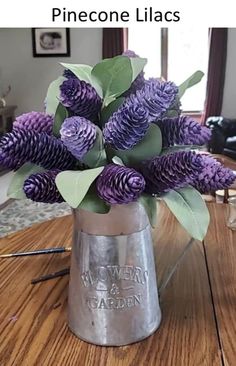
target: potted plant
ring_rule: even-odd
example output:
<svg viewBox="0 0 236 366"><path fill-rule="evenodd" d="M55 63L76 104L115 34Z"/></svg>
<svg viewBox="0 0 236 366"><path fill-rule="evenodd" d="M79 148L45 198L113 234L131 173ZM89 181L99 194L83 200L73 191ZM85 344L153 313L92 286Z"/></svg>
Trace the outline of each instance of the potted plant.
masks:
<svg viewBox="0 0 236 366"><path fill-rule="evenodd" d="M153 78L146 80L143 71L147 60L127 51L123 55L103 60L94 66L71 64L61 64L65 69L62 76L50 84L45 101L46 113L30 112L16 118L12 132L6 134L0 141L0 164L16 171L8 192L9 197L20 199L26 197L34 201L51 203L66 201L73 208L74 232L69 292L69 325L72 331L81 338L93 343L103 345L124 345L143 339L155 331L161 320L152 247L151 226L155 226L158 201L163 200L192 238L202 240L206 233L209 221L209 214L201 194L228 187L235 179L233 172L225 168L209 155L196 150L198 145L205 145L210 138L210 130L187 116L181 116L181 98L187 89L201 80L203 75L199 70L178 87L172 82Z"/></svg>

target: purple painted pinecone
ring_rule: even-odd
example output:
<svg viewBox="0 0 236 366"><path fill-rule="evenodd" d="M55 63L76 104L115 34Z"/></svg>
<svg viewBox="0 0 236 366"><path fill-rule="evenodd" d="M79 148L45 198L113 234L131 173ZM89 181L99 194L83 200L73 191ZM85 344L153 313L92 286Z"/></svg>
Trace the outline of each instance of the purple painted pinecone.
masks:
<svg viewBox="0 0 236 366"><path fill-rule="evenodd" d="M61 139L63 143L72 154L74 156L78 159L82 159L85 154L92 148L95 142L96 138L96 126L91 122L85 118L76 116L74 117L70 117L64 120L60 131Z"/></svg>
<svg viewBox="0 0 236 366"><path fill-rule="evenodd" d="M137 100L142 103L143 106L148 110L150 117L150 121L155 121L163 116L166 112L170 108L175 105L178 92L178 87L172 82L167 82L159 79L151 78L145 82L144 87L135 93L137 94L131 95L131 99L134 103Z"/></svg>
<svg viewBox="0 0 236 366"><path fill-rule="evenodd" d="M236 177L232 170L226 168L220 163L209 155L205 155L201 155L203 166L203 168L200 174L198 174L192 184L193 188L194 187L202 193L208 193L213 192L220 189L226 189L235 181Z"/></svg>
<svg viewBox="0 0 236 366"><path fill-rule="evenodd" d="M23 188L27 198L31 199L32 201L48 203L59 203L64 201L64 200L57 188L55 181L55 179L60 170L50 170L45 172L33 174L31 175L25 180Z"/></svg>
<svg viewBox="0 0 236 366"><path fill-rule="evenodd" d="M67 107L72 114L76 115L90 119L94 119L97 115L101 108L102 103L101 99L94 88L86 82L77 78L70 78L65 80L60 87L60 95L59 99L63 106Z"/></svg>
<svg viewBox="0 0 236 366"><path fill-rule="evenodd" d="M141 72L136 78L133 82L128 90L122 95L127 96L128 96L135 92L143 87L145 83L144 73L142 70ZM126 50L122 55L131 58L139 57L135 52L130 50Z"/></svg>
<svg viewBox="0 0 236 366"><path fill-rule="evenodd" d="M211 130L208 128L195 121L191 118L186 116L182 116L178 118L165 118L157 122L157 124L160 128L162 133L163 147L173 146L174 144L181 145L190 145L194 144L198 145L202 145L206 143L210 140L211 134Z"/></svg>
<svg viewBox="0 0 236 366"><path fill-rule="evenodd" d="M131 202L136 200L140 196L143 191L145 187L145 181L142 175L133 169L126 167L113 164L108 164L104 169L98 178L96 184L99 197L109 204L122 204Z"/></svg>
<svg viewBox="0 0 236 366"><path fill-rule="evenodd" d="M103 133L105 142L109 144L116 149L125 150L129 149L136 145L144 136L151 122L156 120L161 117L174 102L178 91L178 88L172 83L151 79L145 82L145 86L134 94L126 98L124 102L110 118L106 124Z"/></svg>
<svg viewBox="0 0 236 366"><path fill-rule="evenodd" d="M75 78L77 78L75 74L70 70L69 69L65 69L63 73L63 76L68 79L73 78L77 79Z"/></svg>
<svg viewBox="0 0 236 366"><path fill-rule="evenodd" d="M75 164L75 159L66 148L61 141L52 136L50 136L44 132L40 134L34 131L18 129L16 127L12 132L5 134L0 141L0 165L10 169L17 169L25 163L30 162L41 166L46 169L71 169Z"/></svg>
<svg viewBox="0 0 236 366"><path fill-rule="evenodd" d="M106 143L110 144L116 149L122 150L126 150L131 148L139 142L146 133L149 126L149 116L148 112L142 105L137 103L132 104L128 98L122 105L110 118L108 122L107 122L103 131L104 138Z"/></svg>
<svg viewBox="0 0 236 366"><path fill-rule="evenodd" d="M159 195L167 192L171 190L176 189L182 188L189 184L191 184L201 172L203 168L202 156L191 151L186 152L181 150L180 152L172 153L167 155L156 157L150 160L145 162L141 168L141 172L146 180L146 191L149 193Z"/></svg>
<svg viewBox="0 0 236 366"><path fill-rule="evenodd" d="M138 57L140 57L133 51L128 49L121 54L124 56L126 56L131 58Z"/></svg>
<svg viewBox="0 0 236 366"><path fill-rule="evenodd" d="M53 125L53 116L45 113L38 112L32 111L33 112L26 113L19 116L18 116L13 124L13 128L20 128L28 130L32 130L41 133L41 132L45 132L49 135L53 134L52 133Z"/></svg>

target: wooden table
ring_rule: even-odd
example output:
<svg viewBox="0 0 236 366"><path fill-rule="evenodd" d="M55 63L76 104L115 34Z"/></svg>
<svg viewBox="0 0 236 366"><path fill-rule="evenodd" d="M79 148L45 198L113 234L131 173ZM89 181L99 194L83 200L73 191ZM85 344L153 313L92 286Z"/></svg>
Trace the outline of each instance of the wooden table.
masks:
<svg viewBox="0 0 236 366"><path fill-rule="evenodd" d="M78 339L68 330L66 320L66 311L68 276L35 285L30 284L31 279L39 275L59 270L69 265L69 254L8 259L0 261L0 366L35 366L68 366L72 365L85 366L192 366L203 365L210 366L225 365L235 366L236 359L236 233L229 230L225 225L226 205L209 205L211 216L211 224L204 244L196 241L186 256L166 289L161 303L163 318L161 326L155 334L142 342L127 347L102 347L90 345ZM0 252L24 250L56 245L71 245L71 217L65 217L34 226L0 241ZM163 207L160 214L159 224L154 233L155 251L159 281L163 278L164 270L174 261L189 238L171 214Z"/></svg>

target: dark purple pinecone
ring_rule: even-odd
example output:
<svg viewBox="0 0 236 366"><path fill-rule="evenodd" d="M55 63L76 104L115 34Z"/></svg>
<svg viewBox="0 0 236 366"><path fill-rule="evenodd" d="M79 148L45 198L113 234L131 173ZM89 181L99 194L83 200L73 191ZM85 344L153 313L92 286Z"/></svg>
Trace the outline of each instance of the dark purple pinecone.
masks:
<svg viewBox="0 0 236 366"><path fill-rule="evenodd" d="M33 174L31 175L25 180L23 188L27 198L31 199L32 201L48 203L59 203L64 201L64 200L57 188L55 181L55 179L60 170L50 170L45 172Z"/></svg>
<svg viewBox="0 0 236 366"><path fill-rule="evenodd" d="M109 204L125 204L136 200L140 196L143 191L145 187L145 181L142 175L136 171L134 169L118 165L112 164L108 164L104 169L98 178L96 184L99 197Z"/></svg>
<svg viewBox="0 0 236 366"><path fill-rule="evenodd" d="M165 118L157 122L157 125L160 127L162 134L163 147L167 147L175 145L190 145L194 144L198 145L202 145L206 143L210 140L211 134L211 130L208 128L195 121L192 118L185 116L174 118Z"/></svg>
<svg viewBox="0 0 236 366"><path fill-rule="evenodd" d="M141 72L136 78L133 82L128 90L122 95L127 96L128 96L133 93L135 93L135 92L143 87L145 82L144 73L142 70ZM139 57L135 52L130 50L126 50L122 55L131 58Z"/></svg>
<svg viewBox="0 0 236 366"><path fill-rule="evenodd" d="M208 155L202 155L201 156L202 160L203 168L201 172L195 179L191 185L202 193L208 193L213 192L217 190L224 189L228 188L235 180L236 176L233 171L225 167L215 159Z"/></svg>
<svg viewBox="0 0 236 366"><path fill-rule="evenodd" d="M84 117L88 119L94 119L97 115L101 108L102 102L101 98L99 96L96 91L91 85L84 81L77 78L70 78L65 80L60 87L60 96L59 98L62 105L68 108L73 115L77 115L81 117Z"/></svg>
<svg viewBox="0 0 236 366"><path fill-rule="evenodd" d="M10 169L17 169L25 163L30 162L41 166L46 169L61 169L61 170L74 168L75 163L75 159L63 144L61 140L56 139L54 136L50 136L44 132L40 134L34 131L19 129L15 128L12 132L5 134L0 141L0 165Z"/></svg>
<svg viewBox="0 0 236 366"><path fill-rule="evenodd" d="M63 76L68 79L72 78L76 79L77 77L71 70L67 69L65 69L63 73Z"/></svg>
<svg viewBox="0 0 236 366"><path fill-rule="evenodd" d="M65 119L63 123L60 131L61 139L63 143L72 154L74 156L78 159L82 159L85 154L92 148L95 142L97 133L96 126L91 122L83 117L76 116L70 117Z"/></svg>
<svg viewBox="0 0 236 366"><path fill-rule="evenodd" d="M21 115L17 117L13 124L13 128L20 128L28 130L33 130L40 133L45 132L50 135L52 134L53 125L53 121L54 119L52 115L49 115L45 113L38 112L32 111L33 112L26 113Z"/></svg>
<svg viewBox="0 0 236 366"><path fill-rule="evenodd" d="M144 162L144 163L140 170L144 177L146 181L146 192L153 194L159 195L167 192L171 190L176 189L182 188L189 184L191 184L201 172L203 168L202 156L191 151L179 151L181 152L172 153L167 155L155 157L148 161Z"/></svg>

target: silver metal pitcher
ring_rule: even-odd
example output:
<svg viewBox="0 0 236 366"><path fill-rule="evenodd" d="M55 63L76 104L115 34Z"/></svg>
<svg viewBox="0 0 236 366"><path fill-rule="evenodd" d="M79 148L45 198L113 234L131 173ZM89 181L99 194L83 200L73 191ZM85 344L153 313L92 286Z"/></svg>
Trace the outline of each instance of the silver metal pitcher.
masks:
<svg viewBox="0 0 236 366"><path fill-rule="evenodd" d="M142 340L152 334L159 326L161 319L161 313L159 305L154 258L150 224L143 206L137 203L133 203L126 205L114 205L108 214L98 214L78 209L74 211L74 240L72 252L68 304L69 327L75 335L88 342L99 345L110 346L118 346L125 345Z"/></svg>

